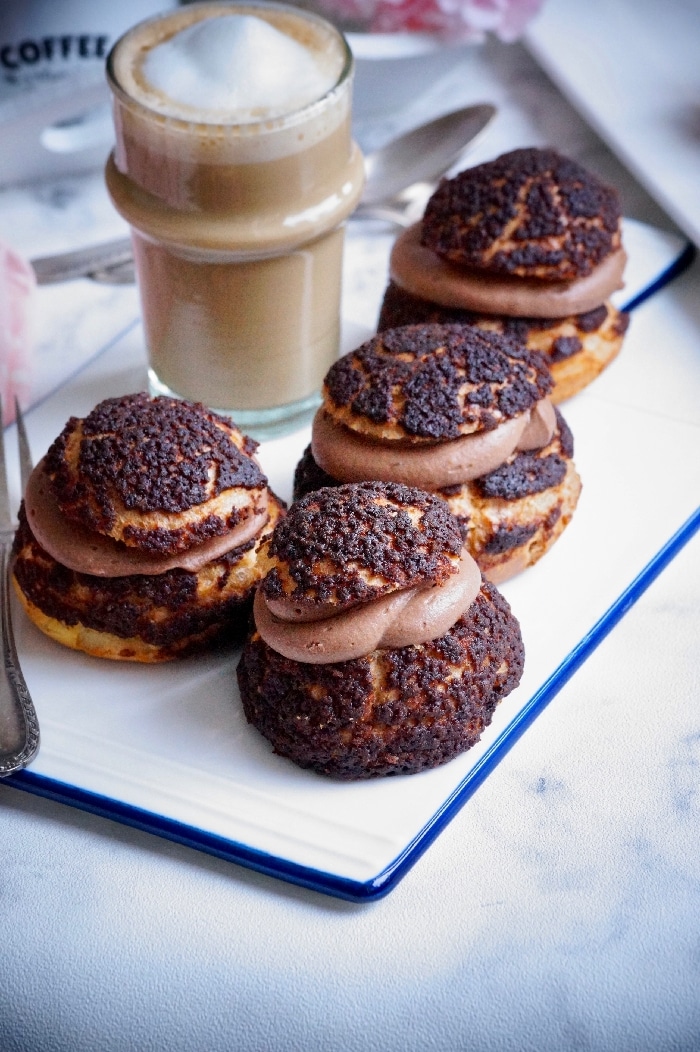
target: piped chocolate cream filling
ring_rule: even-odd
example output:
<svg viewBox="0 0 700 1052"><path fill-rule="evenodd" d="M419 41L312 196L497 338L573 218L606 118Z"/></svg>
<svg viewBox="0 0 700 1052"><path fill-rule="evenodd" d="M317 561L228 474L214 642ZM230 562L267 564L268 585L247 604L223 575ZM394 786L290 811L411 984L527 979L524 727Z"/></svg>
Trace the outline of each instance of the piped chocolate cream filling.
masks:
<svg viewBox="0 0 700 1052"><path fill-rule="evenodd" d="M548 399L541 399L531 410L505 421L496 428L442 442L427 444L410 444L410 438L405 441L381 441L360 434L341 424L336 424L322 407L315 416L312 429L312 452L317 464L339 482L356 482L371 479L379 481L395 481L433 491L479 478L501 466L513 452L539 449L551 442L556 426L555 410Z"/></svg>
<svg viewBox="0 0 700 1052"><path fill-rule="evenodd" d="M442 306L517 317L559 318L587 312L600 305L615 291L625 286L622 278L627 258L623 248L612 253L587 276L570 282L555 282L496 274L460 266L446 261L432 250L421 244L421 223L417 222L402 233L394 244L390 259L390 276L395 283L414 295Z"/></svg>
<svg viewBox="0 0 700 1052"><path fill-rule="evenodd" d="M102 577L116 577L133 575L157 575L178 567L196 573L210 561L246 543L259 534L268 519L268 498L267 489L251 491L251 503L246 516L226 533L212 538L186 551L168 555L161 555L131 547L68 520L63 516L44 473L42 461L37 465L29 479L25 495L25 510L32 533L43 549L62 565L75 571Z"/></svg>
<svg viewBox="0 0 700 1052"><path fill-rule="evenodd" d="M309 664L326 664L350 660L364 656L376 649L396 648L425 642L443 636L470 606L478 594L481 586L481 572L471 555L464 548L456 572L443 584L403 590L329 616L327 607L321 610L319 620L311 621L312 612L306 607L302 621L293 602L275 601L274 614L260 588L256 593L254 603L254 616L257 629L264 641L275 651L290 659Z"/></svg>

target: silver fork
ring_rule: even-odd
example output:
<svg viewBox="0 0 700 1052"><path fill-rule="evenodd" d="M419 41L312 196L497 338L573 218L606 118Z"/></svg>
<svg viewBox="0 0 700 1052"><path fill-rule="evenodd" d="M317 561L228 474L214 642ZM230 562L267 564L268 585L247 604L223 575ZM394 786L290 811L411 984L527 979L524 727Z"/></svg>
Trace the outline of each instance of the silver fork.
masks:
<svg viewBox="0 0 700 1052"><path fill-rule="evenodd" d="M2 633L3 666L0 672L0 777L4 777L26 766L36 754L39 744L39 726L34 706L21 670L16 648L11 618L9 587L9 559L15 528L10 512L6 464L4 450L4 427L0 400L0 616ZM15 405L21 478L23 493L32 467L30 450L23 418L16 398Z"/></svg>

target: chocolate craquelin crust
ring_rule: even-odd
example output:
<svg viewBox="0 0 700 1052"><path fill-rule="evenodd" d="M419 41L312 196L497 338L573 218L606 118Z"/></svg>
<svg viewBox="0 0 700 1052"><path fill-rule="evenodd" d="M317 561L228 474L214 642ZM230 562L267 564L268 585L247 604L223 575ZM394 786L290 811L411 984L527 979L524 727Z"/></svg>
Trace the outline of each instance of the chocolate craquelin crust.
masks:
<svg viewBox="0 0 700 1052"><path fill-rule="evenodd" d="M421 243L451 263L506 275L554 281L570 281L586 276L620 245L620 203L616 190L606 185L578 163L551 150L528 148L515 150L440 182L427 204L421 226Z"/></svg>
<svg viewBox="0 0 700 1052"><path fill-rule="evenodd" d="M540 456L522 452L515 460L474 481L474 485L482 497L509 500L518 500L538 492L542 492L560 484L566 475L567 463L555 454Z"/></svg>
<svg viewBox="0 0 700 1052"><path fill-rule="evenodd" d="M494 532L484 543L483 552L490 556L497 556L512 552L524 545L532 538L541 527L541 523L532 523L527 525L518 525L498 526ZM546 528L552 529L557 519L546 524Z"/></svg>
<svg viewBox="0 0 700 1052"><path fill-rule="evenodd" d="M523 499L561 484L567 472L567 463L573 457L573 435L561 414L555 407L557 427L553 441L545 448L532 452L520 452L512 456L506 463L489 473L474 480L472 484L481 497L512 501ZM559 448L558 452L551 450L555 443Z"/></svg>
<svg viewBox="0 0 700 1052"><path fill-rule="evenodd" d="M486 326L522 344L527 344L530 335L556 329L561 326L563 319L555 318L529 318L483 315L465 309L445 307L413 295L390 280L387 286L381 307L377 327L379 334L388 329L409 325L434 323L441 324L463 324L481 327ZM608 319L609 309L605 303L592 310L567 318L582 336L561 337L554 340L548 356L551 361L564 360L583 348L582 338L600 330ZM618 311L613 323L616 335L623 336L629 326L629 313Z"/></svg>
<svg viewBox="0 0 700 1052"><path fill-rule="evenodd" d="M516 687L523 673L524 651L519 627L504 597L486 582L471 607L443 637L424 644L371 652L369 656L341 663L322 665L301 664L275 653L256 632L247 640L237 673L246 718L273 744L274 751L301 766L336 779L349 780L413 773L440 766L476 743L500 700Z"/></svg>
<svg viewBox="0 0 700 1052"><path fill-rule="evenodd" d="M367 482L321 489L292 504L285 518L278 523L268 546L268 557L276 562L263 580L261 588L267 599L285 598L301 604L332 604L340 609L361 602L369 601L394 591L428 583L441 584L455 571L463 543L458 524L443 501L420 490L394 483Z"/></svg>
<svg viewBox="0 0 700 1052"><path fill-rule="evenodd" d="M297 501L306 495L325 487L336 487L342 484L326 472L318 465L313 455L311 443L304 450L301 457L296 466L293 481L293 501Z"/></svg>
<svg viewBox="0 0 700 1052"><path fill-rule="evenodd" d="M159 660L201 650L203 643L240 642L245 633L252 604L253 581L246 587L240 586L236 572L242 558L255 544L254 539L213 561L199 574L176 568L159 575L135 575L119 577L97 577L66 568L55 560L38 544L31 531L22 504L13 549L15 578L24 596L46 616L69 626L80 625L127 640L136 638L160 650Z"/></svg>
<svg viewBox="0 0 700 1052"><path fill-rule="evenodd" d="M258 444L242 436L227 419L209 411L203 405L162 397L151 399L146 393L140 393L103 401L82 420L72 417L47 452L45 470L64 516L100 533L109 534L119 515L129 511L179 513L196 507L231 488L255 489L266 486L266 479L251 457ZM169 552L183 547L184 541L175 530L147 529L126 525L123 532L124 542L153 551ZM225 522L217 515L207 515L201 522L187 524L186 545L190 546L227 531L241 516L234 510ZM235 444L234 436L239 438L241 449Z"/></svg>
<svg viewBox="0 0 700 1052"><path fill-rule="evenodd" d="M544 356L503 335L457 324L424 324L386 330L336 361L326 375L324 391L327 410L348 408L351 418L342 421L350 426L363 420L375 425L390 425L407 437L441 441L484 430L492 430L504 421L526 411L551 391L553 384Z"/></svg>
<svg viewBox="0 0 700 1052"><path fill-rule="evenodd" d="M618 310L611 303L605 303L585 313L550 319L524 318L479 314L465 309L445 307L412 295L392 282L388 282L380 312L377 331L413 324L437 323L442 324L458 323L501 334L545 355L555 384L549 398L557 404L571 397L590 383L608 366L618 353L629 322L629 314Z"/></svg>

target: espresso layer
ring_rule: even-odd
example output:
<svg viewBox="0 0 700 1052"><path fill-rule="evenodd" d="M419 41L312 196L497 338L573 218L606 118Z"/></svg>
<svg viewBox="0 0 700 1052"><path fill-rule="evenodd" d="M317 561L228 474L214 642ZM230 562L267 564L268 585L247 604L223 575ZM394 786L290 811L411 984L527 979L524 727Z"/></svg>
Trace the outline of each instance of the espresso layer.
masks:
<svg viewBox="0 0 700 1052"><path fill-rule="evenodd" d="M320 389L325 374L337 358L340 336L337 305L341 292L343 227L338 228L293 253L253 262L201 266L145 238L135 237L135 255L139 269L144 326L152 365L160 380L172 390L215 407L244 410L287 404L307 397Z"/></svg>

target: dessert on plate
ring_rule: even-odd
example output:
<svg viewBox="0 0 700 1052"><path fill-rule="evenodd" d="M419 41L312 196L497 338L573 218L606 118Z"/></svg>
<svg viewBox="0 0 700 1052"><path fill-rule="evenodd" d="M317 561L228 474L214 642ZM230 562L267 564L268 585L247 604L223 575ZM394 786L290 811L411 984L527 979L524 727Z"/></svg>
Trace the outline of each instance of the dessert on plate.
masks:
<svg viewBox="0 0 700 1052"><path fill-rule="evenodd" d="M498 589L484 579L465 547L459 523L442 499L418 489L394 483L369 482L320 489L292 505L265 545L266 572L254 599L254 623L236 670L246 719L270 741L276 753L318 773L345 780L414 773L441 765L477 743L499 702L517 686L523 673L524 653L519 624Z"/></svg>
<svg viewBox="0 0 700 1052"><path fill-rule="evenodd" d="M384 331L334 363L325 378L322 403L312 424L312 439L297 466L294 483L295 500L320 487L367 480L394 481L439 494L460 522L467 547L488 580L499 583L535 562L552 546L572 517L582 486L573 461L573 437L562 415L549 399L553 383L544 356L501 334L458 324L408 325Z"/></svg>
<svg viewBox="0 0 700 1052"><path fill-rule="evenodd" d="M610 303L611 294L622 287L626 257L621 238L621 209L617 192L578 163L548 149L518 149L441 181L428 202L422 219L399 236L391 252L388 283L378 321L379 331L407 324L431 322L461 322L513 336L547 357L555 383L550 399L558 404L584 388L610 364L621 348L630 317Z"/></svg>
<svg viewBox="0 0 700 1052"><path fill-rule="evenodd" d="M254 589L260 577L258 550L284 510L254 458L257 443L242 434L231 421L199 404L139 393L102 401L84 418L71 417L32 474L24 497L13 548L13 582L23 608L36 626L57 642L98 657L149 663L164 661L200 651L219 642L240 640L245 635Z"/></svg>

